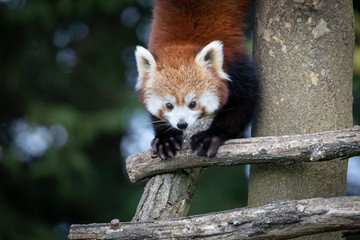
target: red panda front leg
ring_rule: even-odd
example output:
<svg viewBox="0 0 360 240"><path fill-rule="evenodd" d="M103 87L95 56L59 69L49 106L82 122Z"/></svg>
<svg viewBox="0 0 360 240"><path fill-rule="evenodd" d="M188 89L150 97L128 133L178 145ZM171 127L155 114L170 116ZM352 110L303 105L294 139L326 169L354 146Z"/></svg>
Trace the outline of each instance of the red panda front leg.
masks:
<svg viewBox="0 0 360 240"><path fill-rule="evenodd" d="M205 131L200 132L192 136L191 143L191 149L199 156L204 156L211 157L215 156L219 148L225 141L239 137L244 131L249 124L251 119L251 110L247 109L246 105L239 103L236 106L230 102L230 104L217 113L210 127Z"/></svg>
<svg viewBox="0 0 360 240"><path fill-rule="evenodd" d="M151 143L151 148L156 154L159 158L163 160L167 158L172 157L177 153L175 152L181 149L182 141L182 131L172 128L166 120L162 120L152 115L152 122L155 132L155 137Z"/></svg>
<svg viewBox="0 0 360 240"><path fill-rule="evenodd" d="M244 124L239 124L239 120L237 116L236 112L231 110L218 114L209 128L205 131L200 132L192 136L191 143L191 150L199 156L204 156L211 157L215 156L218 151L219 147L227 140L232 139L238 137L239 133L245 128Z"/></svg>
<svg viewBox="0 0 360 240"><path fill-rule="evenodd" d="M228 81L228 88L230 92L228 100L224 107L218 112L217 112L211 125L208 130L199 133L193 136L191 140L191 148L197 155L211 157L215 156L220 146L227 140L236 138L243 134L247 126L251 123L257 106L259 91L259 86L255 71L250 60L247 56L240 56L237 61L228 64L228 73L232 81Z"/></svg>

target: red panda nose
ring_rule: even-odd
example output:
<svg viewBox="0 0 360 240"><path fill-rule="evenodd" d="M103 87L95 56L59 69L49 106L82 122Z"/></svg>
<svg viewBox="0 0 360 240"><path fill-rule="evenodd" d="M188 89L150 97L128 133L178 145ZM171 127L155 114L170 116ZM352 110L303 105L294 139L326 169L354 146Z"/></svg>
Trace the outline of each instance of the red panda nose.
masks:
<svg viewBox="0 0 360 240"><path fill-rule="evenodd" d="M185 120L181 120L177 123L177 127L180 129L186 129L188 125L187 122L183 121Z"/></svg>

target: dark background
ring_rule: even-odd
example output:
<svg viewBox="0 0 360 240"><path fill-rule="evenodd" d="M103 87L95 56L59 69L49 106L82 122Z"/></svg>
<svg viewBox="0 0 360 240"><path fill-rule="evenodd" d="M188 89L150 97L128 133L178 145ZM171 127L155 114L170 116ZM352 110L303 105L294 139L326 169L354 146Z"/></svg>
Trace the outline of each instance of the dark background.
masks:
<svg viewBox="0 0 360 240"><path fill-rule="evenodd" d="M151 137L151 128L134 91L136 74L134 51L136 45L146 46L151 17L151 1L145 0L56 0L0 0L0 240L15 239L66 239L70 224L75 223L107 222L116 217L123 221L130 221L134 213L145 183L129 184L124 168L124 157L148 148ZM245 166L227 168L212 168L207 170L199 185L189 215L246 206L247 196L247 180ZM357 36L354 63L354 123L360 123L360 28L359 1L355 0ZM360 194L359 185L353 184L348 194Z"/></svg>

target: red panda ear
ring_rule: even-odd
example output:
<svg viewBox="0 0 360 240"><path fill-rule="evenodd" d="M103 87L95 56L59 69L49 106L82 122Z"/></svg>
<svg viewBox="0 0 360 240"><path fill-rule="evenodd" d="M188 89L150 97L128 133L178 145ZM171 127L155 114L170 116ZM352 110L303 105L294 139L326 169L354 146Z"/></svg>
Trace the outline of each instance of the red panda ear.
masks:
<svg viewBox="0 0 360 240"><path fill-rule="evenodd" d="M143 47L139 46L137 46L135 51L136 63L137 63L138 77L136 85L136 90L139 90L141 87L143 79L147 74L151 75L154 71L156 66L156 64L155 60L153 56L148 50Z"/></svg>
<svg viewBox="0 0 360 240"><path fill-rule="evenodd" d="M224 72L223 67L223 45L221 41L215 40L207 45L196 55L195 60L196 63L201 66L208 67L213 67L220 78L230 80L229 76Z"/></svg>

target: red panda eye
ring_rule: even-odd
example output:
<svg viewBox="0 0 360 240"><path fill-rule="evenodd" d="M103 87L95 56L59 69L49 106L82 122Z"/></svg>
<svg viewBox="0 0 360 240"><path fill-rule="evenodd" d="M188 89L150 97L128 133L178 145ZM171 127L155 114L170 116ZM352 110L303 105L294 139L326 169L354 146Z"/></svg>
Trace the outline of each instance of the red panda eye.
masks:
<svg viewBox="0 0 360 240"><path fill-rule="evenodd" d="M196 103L197 102L193 101L189 103L191 104L188 105L189 108L193 108L196 107Z"/></svg>
<svg viewBox="0 0 360 240"><path fill-rule="evenodd" d="M168 108L169 110L173 109L173 105L170 103L166 103L167 110Z"/></svg>

